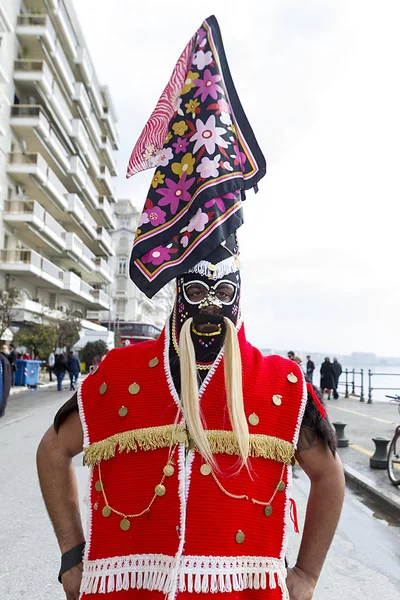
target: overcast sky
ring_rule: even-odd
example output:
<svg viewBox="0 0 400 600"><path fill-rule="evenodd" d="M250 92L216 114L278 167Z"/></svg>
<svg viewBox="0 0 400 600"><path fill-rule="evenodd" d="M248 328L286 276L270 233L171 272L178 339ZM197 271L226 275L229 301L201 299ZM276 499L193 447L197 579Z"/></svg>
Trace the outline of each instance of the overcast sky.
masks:
<svg viewBox="0 0 400 600"><path fill-rule="evenodd" d="M125 181L125 171L130 151L155 105L184 46L205 17L214 14L218 17L235 85L269 167L256 196L249 192L245 205L245 224L240 232L244 286L244 315L249 340L262 347L304 349L327 352L371 351L387 355L400 355L399 203L400 193L400 80L398 75L400 3L395 0L288 0L204 1L197 3L183 1L75 0L75 5L100 81L108 84L118 113L121 144L117 190L119 197L129 197L142 206L152 175L150 171Z"/></svg>

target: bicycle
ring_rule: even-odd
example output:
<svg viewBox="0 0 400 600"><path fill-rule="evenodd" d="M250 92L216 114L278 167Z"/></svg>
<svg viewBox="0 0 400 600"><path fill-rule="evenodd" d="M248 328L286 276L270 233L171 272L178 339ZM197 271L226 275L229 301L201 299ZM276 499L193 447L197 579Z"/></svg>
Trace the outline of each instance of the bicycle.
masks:
<svg viewBox="0 0 400 600"><path fill-rule="evenodd" d="M385 396L388 398L392 400L393 400L398 403L398 410L400 415L400 395L395 394L397 395L394 396L388 395Z"/></svg>
<svg viewBox="0 0 400 600"><path fill-rule="evenodd" d="M392 440L389 448L388 457L388 463L387 470L389 478L392 484L396 486L400 486L400 425L397 426ZM393 399L399 403L399 413L400 411L400 396L386 396L389 398Z"/></svg>

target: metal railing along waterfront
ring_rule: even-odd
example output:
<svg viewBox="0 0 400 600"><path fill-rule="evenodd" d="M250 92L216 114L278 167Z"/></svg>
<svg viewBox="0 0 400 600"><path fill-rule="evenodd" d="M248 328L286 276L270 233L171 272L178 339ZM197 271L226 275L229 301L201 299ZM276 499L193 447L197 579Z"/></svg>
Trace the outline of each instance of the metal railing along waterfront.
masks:
<svg viewBox="0 0 400 600"><path fill-rule="evenodd" d="M343 381L339 381L339 386L344 386L344 397L347 398L350 396L359 396L361 402L365 402L365 392L364 377L367 376L367 403L371 404L373 400L373 391L391 391L400 393L400 379L399 381L399 387L381 386L374 385L373 380L374 377L400 377L400 373L390 373L374 372L369 368L367 372L362 368L359 370L347 368L343 370L341 377L346 379Z"/></svg>

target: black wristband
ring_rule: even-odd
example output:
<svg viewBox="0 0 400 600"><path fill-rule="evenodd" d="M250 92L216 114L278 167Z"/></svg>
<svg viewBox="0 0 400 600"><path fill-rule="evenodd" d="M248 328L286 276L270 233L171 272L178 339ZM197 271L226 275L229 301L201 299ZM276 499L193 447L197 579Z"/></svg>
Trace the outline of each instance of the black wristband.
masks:
<svg viewBox="0 0 400 600"><path fill-rule="evenodd" d="M82 562L84 549L85 547L85 542L84 542L64 553L61 558L61 566L60 571L58 577L58 581L62 584L61 578L64 573L72 568Z"/></svg>

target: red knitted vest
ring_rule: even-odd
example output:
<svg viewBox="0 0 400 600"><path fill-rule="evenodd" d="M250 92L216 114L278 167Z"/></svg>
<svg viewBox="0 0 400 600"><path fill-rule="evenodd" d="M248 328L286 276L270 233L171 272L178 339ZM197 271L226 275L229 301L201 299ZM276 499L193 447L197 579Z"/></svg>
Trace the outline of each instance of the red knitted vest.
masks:
<svg viewBox="0 0 400 600"><path fill-rule="evenodd" d="M157 597L184 600L199 592L203 597L226 598L226 593L238 600L276 600L286 598L285 560L290 508L291 460L296 445L306 399L306 387L301 370L295 363L276 356L265 357L245 340L244 326L239 329L239 340L243 369L243 385L245 412L249 422L251 458L249 473L245 468L237 473L238 455L228 416L224 380L224 360L222 351L200 389L200 398L208 435L219 469L213 472L186 438L183 425L175 426L179 400L171 376L169 365L169 330L168 323L159 340L110 351L95 373L86 378L79 392L79 405L84 434L85 458L91 469L88 513L89 519L81 597L87 600L96 595L112 600L152 600Z"/></svg>

